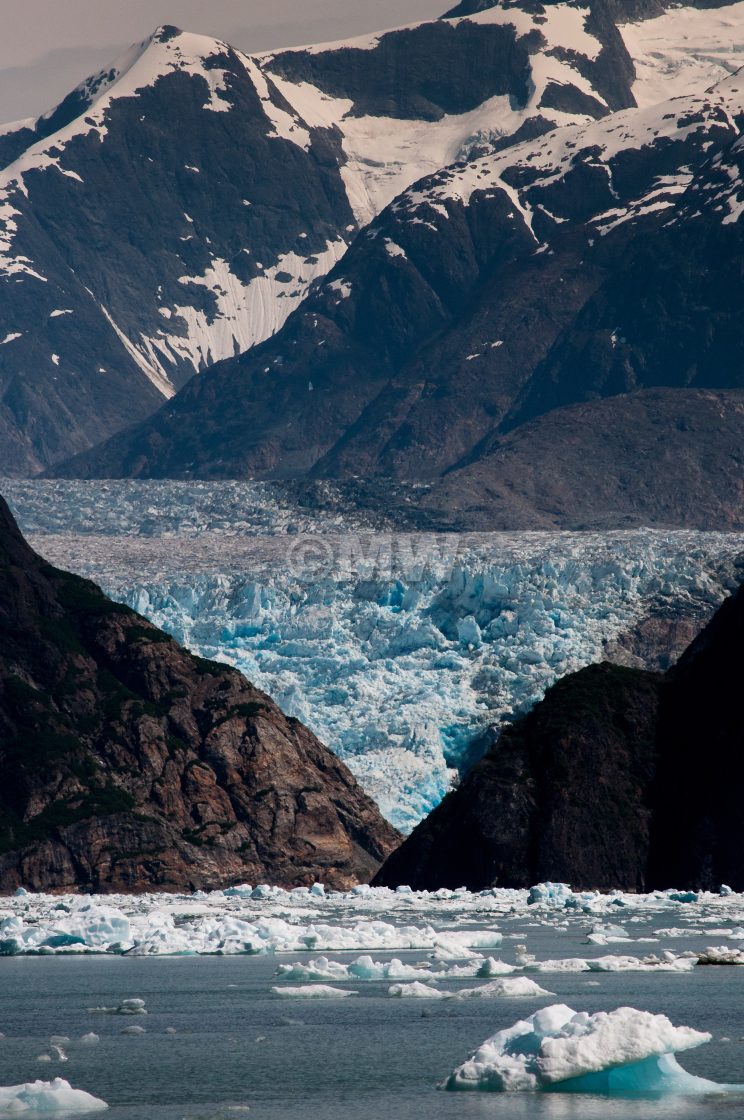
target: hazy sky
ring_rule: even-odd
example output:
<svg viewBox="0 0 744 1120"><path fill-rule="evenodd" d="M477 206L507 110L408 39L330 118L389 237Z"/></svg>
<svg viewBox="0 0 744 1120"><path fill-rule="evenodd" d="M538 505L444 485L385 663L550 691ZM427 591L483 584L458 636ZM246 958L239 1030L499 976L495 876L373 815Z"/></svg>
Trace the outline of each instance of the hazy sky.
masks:
<svg viewBox="0 0 744 1120"><path fill-rule="evenodd" d="M167 23L227 40L246 51L252 51L336 39L439 15L455 1L441 0L0 0L2 27L0 38L0 123L40 114L55 104L84 77L109 63L125 47L146 37L158 24Z"/></svg>

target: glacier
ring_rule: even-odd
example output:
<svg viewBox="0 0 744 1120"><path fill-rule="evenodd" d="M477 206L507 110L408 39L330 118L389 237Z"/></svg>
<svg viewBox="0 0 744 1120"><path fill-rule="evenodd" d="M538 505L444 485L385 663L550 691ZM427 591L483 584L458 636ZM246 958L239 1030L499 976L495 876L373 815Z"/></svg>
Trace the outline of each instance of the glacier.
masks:
<svg viewBox="0 0 744 1120"><path fill-rule="evenodd" d="M0 483L32 545L50 561L96 580L111 596L133 607L201 656L233 664L342 757L393 824L408 832L448 792L478 736L530 708L557 678L602 658L610 645L649 615L706 618L736 582L744 550L742 534L644 530L597 533L543 532L457 534L404 532L360 512L302 508L283 487L269 483L51 482L6 480Z"/></svg>

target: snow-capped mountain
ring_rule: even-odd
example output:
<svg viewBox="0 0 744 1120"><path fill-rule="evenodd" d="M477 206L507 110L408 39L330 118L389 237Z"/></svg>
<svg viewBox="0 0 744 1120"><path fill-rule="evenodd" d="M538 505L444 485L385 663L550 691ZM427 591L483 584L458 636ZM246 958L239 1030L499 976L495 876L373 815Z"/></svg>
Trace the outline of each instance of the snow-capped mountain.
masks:
<svg viewBox="0 0 744 1120"><path fill-rule="evenodd" d="M425 503L436 513L472 504L477 525L587 524L614 517L625 523L740 526L737 495L744 479L737 452L744 429L741 362L741 129L744 118L744 77L735 72L703 91L577 123L450 165L402 192L358 237L343 259L272 340L194 381L155 417L64 469L84 475L206 477L376 476L436 483ZM692 85L708 82L712 69L726 75L739 61L726 28L744 27L744 3L715 10L679 9L622 29L638 56L637 100L654 101L653 58L677 92L680 71ZM720 50L685 46L695 29L709 28L717 22ZM563 476L555 474L555 450L546 426L576 455ZM683 462L693 487L685 504L673 462ZM534 19L576 14L576 6L558 4ZM593 496L578 515L570 509L577 488ZM471 18L475 21L513 10L497 6ZM602 471L586 471L596 460L612 477L605 487Z"/></svg>
<svg viewBox="0 0 744 1120"><path fill-rule="evenodd" d="M279 330L317 278L332 269L357 231L422 174L563 124L597 118L633 103L631 61L621 37L605 9L570 2L548 7L521 3L411 26L348 42L250 57L220 42L164 26L105 71L85 81L47 116L0 129L0 434L0 472L26 473L76 452L153 411L198 371L258 344Z"/></svg>

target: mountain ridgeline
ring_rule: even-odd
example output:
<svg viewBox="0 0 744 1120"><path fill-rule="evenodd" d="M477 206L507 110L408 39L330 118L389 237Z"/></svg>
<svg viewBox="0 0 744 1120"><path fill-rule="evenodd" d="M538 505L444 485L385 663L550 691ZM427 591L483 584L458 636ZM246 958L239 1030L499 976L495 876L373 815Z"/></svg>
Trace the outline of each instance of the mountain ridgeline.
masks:
<svg viewBox="0 0 744 1120"><path fill-rule="evenodd" d="M494 10L472 19L437 20L345 44L249 56L222 42L166 26L79 86L58 107L36 121L0 129L0 474L27 475L87 448L152 413L198 372L256 346L278 331L318 278L329 272L360 228L417 179L481 147L632 105L632 62L613 23L597 19L596 38L572 42L582 18L543 27L519 9ZM273 382L282 373L273 356L269 364ZM241 391L241 409L252 405Z"/></svg>
<svg viewBox="0 0 744 1120"><path fill-rule="evenodd" d="M744 644L744 587L729 597L672 670L662 675L605 663L584 669L556 683L531 713L503 731L488 753L386 862L374 881L379 885L408 884L421 890L464 885L476 890L493 886L524 887L543 880L567 881L577 888L642 890L671 888L716 890L722 883L744 890L744 809L744 759L740 711L741 655Z"/></svg>
<svg viewBox="0 0 744 1120"><path fill-rule="evenodd" d="M675 16L650 3L622 17L608 4L524 4L467 6L459 16L409 33L420 43L480 36L518 84L517 51L530 60L532 101L526 110L517 83L508 95L521 106L518 120L491 101L493 128L480 131L452 164L438 169L398 195L360 232L345 255L271 339L193 380L151 418L51 471L81 477L388 479L421 486L414 503L427 523L446 528L572 528L638 525L738 528L744 526L740 492L743 480L742 244L744 80L737 72L712 83L702 70L696 88L660 103L652 56L635 67L623 35L638 53L647 33L674 53ZM284 52L265 64L284 80L317 82L329 98L347 97L356 113L429 114L463 112L486 91L473 85L431 83L429 103L419 90L404 107L384 85L381 58L393 58L399 40L382 38L360 70L349 48L328 53ZM700 31L724 5L689 6L686 12ZM573 77L573 87L548 76L559 61ZM514 42L503 56L506 27Z"/></svg>
<svg viewBox="0 0 744 1120"><path fill-rule="evenodd" d="M304 886L318 880L340 888L368 878L401 838L360 788L347 768L299 722L285 717L272 700L229 667L196 658L138 614L106 598L95 584L52 567L35 554L22 538L5 503L0 498L0 891L23 885L34 890L159 890L215 888L246 881Z"/></svg>

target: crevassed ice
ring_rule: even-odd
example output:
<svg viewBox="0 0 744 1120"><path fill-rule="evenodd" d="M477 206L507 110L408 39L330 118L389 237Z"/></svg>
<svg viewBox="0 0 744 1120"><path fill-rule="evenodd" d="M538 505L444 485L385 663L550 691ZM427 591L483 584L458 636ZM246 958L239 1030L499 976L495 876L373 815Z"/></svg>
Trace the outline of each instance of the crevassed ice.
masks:
<svg viewBox="0 0 744 1120"><path fill-rule="evenodd" d="M441 801L472 741L487 728L532 706L556 679L602 657L606 647L651 610L706 614L719 604L734 581L736 561L744 551L742 534L675 532L428 534L365 531L339 514L300 510L276 488L260 484L96 483L9 483L2 484L37 548L53 562L95 579L110 593L147 616L201 655L234 664L343 758L392 822L406 831Z"/></svg>

